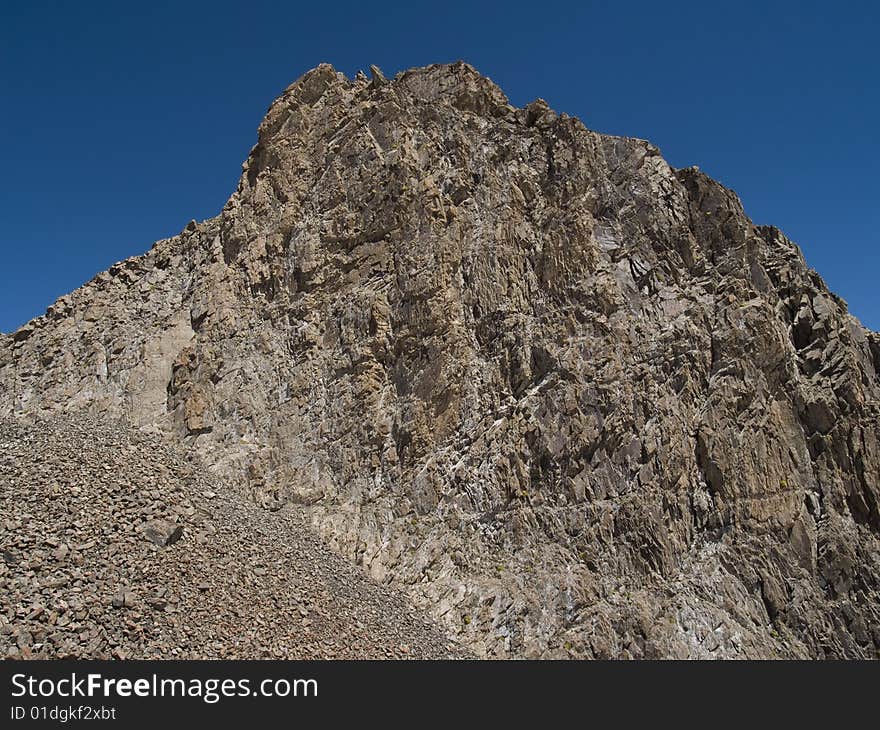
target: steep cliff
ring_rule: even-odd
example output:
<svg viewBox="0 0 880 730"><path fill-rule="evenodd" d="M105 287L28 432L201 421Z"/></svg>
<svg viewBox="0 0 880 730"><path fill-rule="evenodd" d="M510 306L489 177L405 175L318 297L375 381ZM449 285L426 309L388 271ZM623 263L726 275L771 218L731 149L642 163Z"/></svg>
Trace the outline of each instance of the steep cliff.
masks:
<svg viewBox="0 0 880 730"><path fill-rule="evenodd" d="M195 451L210 468L269 510L294 501L333 547L381 580L403 587L455 637L482 656L669 657L877 657L880 645L880 336L861 327L780 230L751 223L735 195L694 168L675 170L645 141L598 134L539 100L517 110L488 78L461 62L351 80L323 64L289 86L268 111L234 194L219 214L96 277L0 344L0 415L87 411L159 430Z"/></svg>

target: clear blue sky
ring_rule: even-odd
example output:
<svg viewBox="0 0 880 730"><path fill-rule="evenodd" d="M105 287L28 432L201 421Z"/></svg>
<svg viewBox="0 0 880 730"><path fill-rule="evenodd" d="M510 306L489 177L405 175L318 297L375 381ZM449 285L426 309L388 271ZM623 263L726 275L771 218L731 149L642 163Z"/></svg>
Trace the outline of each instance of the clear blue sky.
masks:
<svg viewBox="0 0 880 730"><path fill-rule="evenodd" d="M391 74L410 66L464 59L495 80L518 106L542 96L556 109L580 117L590 129L651 139L674 166L697 165L739 193L750 216L758 223L775 223L802 246L809 261L866 325L880 330L880 204L880 93L877 36L880 14L876 3L744 2L475 2L260 2L32 2L0 5L0 331L11 331L115 261L146 250L157 239L178 233L191 218L203 219L218 213L232 190L268 104L289 82L324 60L350 76L374 62Z"/></svg>

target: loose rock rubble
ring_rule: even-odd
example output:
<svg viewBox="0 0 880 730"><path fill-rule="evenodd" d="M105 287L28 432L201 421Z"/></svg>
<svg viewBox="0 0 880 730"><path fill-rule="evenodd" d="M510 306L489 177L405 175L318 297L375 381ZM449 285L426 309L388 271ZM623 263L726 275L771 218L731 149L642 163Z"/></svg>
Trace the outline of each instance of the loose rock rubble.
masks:
<svg viewBox="0 0 880 730"><path fill-rule="evenodd" d="M694 168L672 169L645 140L600 135L540 100L516 109L497 86L463 62L412 69L389 80L377 70L349 79L325 63L297 80L269 107L234 194L217 217L190 225L145 254L116 264L0 343L0 416L79 412L123 418L185 448L266 511L241 513L285 541L285 510L296 504L336 553L361 566L377 581L398 587L480 657L877 657L880 643L880 336L864 329L778 229L752 224L736 195ZM124 610L111 609L116 621L129 614L126 584L109 588ZM251 529L232 514L212 522L218 531ZM191 582L208 606L214 579ZM180 521L180 515L144 514L144 518Z"/></svg>
<svg viewBox="0 0 880 730"><path fill-rule="evenodd" d="M122 423L100 424L78 417L32 423L21 420L0 422L0 541L0 652L7 658L439 658L462 656L435 626L417 616L405 600L375 583L327 549L295 510L268 513L206 477L203 470L154 438L130 432Z"/></svg>

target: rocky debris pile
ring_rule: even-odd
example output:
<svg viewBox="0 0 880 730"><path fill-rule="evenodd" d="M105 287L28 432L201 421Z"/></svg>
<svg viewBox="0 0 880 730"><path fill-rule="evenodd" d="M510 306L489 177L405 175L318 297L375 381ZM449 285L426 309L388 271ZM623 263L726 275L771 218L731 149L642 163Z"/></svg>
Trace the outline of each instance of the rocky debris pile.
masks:
<svg viewBox="0 0 880 730"><path fill-rule="evenodd" d="M268 513L218 483L171 448L118 423L101 424L77 417L30 423L19 419L0 422L0 650L6 658L441 658L460 654L436 627L419 617L405 600L373 582L322 544L295 509Z"/></svg>
<svg viewBox="0 0 880 730"><path fill-rule="evenodd" d="M597 134L538 100L521 109L466 63L347 78L325 63L301 77L270 106L235 191L220 214L115 266L52 306L45 315L0 341L0 414L87 411L150 426L199 455L210 468L268 510L296 503L337 553L365 567L375 579L407 589L412 599L482 657L875 657L880 649L880 340L857 322L779 230L752 224L735 194L694 168L675 170L648 141Z"/></svg>

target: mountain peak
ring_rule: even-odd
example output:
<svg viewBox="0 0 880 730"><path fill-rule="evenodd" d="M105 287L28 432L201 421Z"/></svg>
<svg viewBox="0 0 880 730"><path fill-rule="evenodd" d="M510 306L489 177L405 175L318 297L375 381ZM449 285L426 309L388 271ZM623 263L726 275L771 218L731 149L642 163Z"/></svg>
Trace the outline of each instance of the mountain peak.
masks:
<svg viewBox="0 0 880 730"><path fill-rule="evenodd" d="M0 414L28 419L64 412L125 420L186 448L225 484L269 511L298 510L335 550L362 566L375 580L401 588L472 652L489 657L871 657L880 643L880 539L880 340L856 323L791 241L776 229L754 226L734 193L693 168L676 170L646 141L598 134L539 99L517 110L495 84L464 62L347 78L326 63L304 74L272 102L236 189L220 214L110 269L0 344Z"/></svg>

